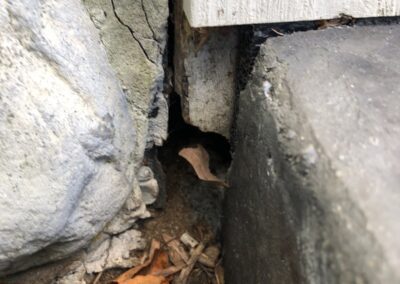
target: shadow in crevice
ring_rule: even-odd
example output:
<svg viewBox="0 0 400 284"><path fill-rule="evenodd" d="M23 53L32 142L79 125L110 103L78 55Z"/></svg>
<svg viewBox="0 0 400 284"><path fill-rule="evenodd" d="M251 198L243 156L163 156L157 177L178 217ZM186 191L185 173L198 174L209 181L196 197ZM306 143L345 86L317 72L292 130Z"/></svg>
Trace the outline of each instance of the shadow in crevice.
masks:
<svg viewBox="0 0 400 284"><path fill-rule="evenodd" d="M210 157L210 171L221 178L225 178L226 173L230 165L231 159L229 143L227 139L216 133L204 133L196 127L186 124L181 115L180 97L174 93L170 98L169 137L164 146L159 149L158 156L161 163L166 174L166 183L167 207L169 206L169 202L178 196L181 201L192 210L189 217L193 224L200 224L209 228L214 234L215 239L219 241L220 237L222 210L222 204L225 190L212 183L199 180L190 164L178 154L182 148L194 146L200 144L206 149Z"/></svg>

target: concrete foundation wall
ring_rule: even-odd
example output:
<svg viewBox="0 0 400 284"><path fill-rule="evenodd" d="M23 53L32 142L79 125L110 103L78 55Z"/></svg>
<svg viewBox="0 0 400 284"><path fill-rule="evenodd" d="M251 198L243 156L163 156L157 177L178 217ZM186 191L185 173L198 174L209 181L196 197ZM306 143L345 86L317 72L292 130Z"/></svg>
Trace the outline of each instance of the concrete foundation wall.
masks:
<svg viewBox="0 0 400 284"><path fill-rule="evenodd" d="M399 283L400 246L398 240L400 225L398 220L400 175L399 168L399 89L400 70L395 62L399 57L400 28L396 25L388 26L348 27L298 33L268 40L262 47L246 89L240 93L236 143L230 177L231 188L226 196L225 227L225 264L227 283Z"/></svg>

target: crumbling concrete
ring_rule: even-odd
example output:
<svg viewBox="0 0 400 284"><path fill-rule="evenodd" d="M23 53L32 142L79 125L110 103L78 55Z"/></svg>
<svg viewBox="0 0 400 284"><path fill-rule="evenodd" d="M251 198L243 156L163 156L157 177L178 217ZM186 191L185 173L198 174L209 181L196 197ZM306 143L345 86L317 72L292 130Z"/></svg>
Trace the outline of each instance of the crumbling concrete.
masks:
<svg viewBox="0 0 400 284"><path fill-rule="evenodd" d="M231 188L227 195L225 229L225 268L227 283L399 283L400 247L398 240L400 233L399 212L400 194L398 190L400 183L400 105L399 101L400 79L400 48L400 26L383 26L347 27L298 33L268 40L262 47L247 88L240 94L235 153L230 175Z"/></svg>
<svg viewBox="0 0 400 284"><path fill-rule="evenodd" d="M237 36L236 29L230 28L204 29L191 29L184 15L182 8L182 0L178 0L175 4L175 45L174 62L175 72L174 76L175 90L181 97L182 107L182 115L187 123L198 127L205 132L215 132L228 138L230 135L231 124L233 115L234 104Z"/></svg>

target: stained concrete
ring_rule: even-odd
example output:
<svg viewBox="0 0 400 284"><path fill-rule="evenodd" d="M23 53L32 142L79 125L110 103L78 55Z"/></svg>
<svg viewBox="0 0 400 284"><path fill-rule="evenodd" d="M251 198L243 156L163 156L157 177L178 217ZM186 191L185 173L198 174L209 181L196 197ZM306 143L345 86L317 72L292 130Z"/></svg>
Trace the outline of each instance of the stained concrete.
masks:
<svg viewBox="0 0 400 284"><path fill-rule="evenodd" d="M345 27L316 31L301 32L268 40L261 48L251 79L239 98L235 151L230 177L231 188L226 197L225 242L225 264L227 283L398 283L400 279L400 244L397 239L400 234L400 222L398 218L400 211L400 142L400 67L398 63L400 56L400 25Z"/></svg>
<svg viewBox="0 0 400 284"><path fill-rule="evenodd" d="M174 90L181 96L182 112L185 122L197 127L204 132L215 132L229 139L234 106L236 58L237 56L238 34L236 29L228 28L204 29L191 29L182 10L182 0L177 0L174 5L175 44L174 49Z"/></svg>

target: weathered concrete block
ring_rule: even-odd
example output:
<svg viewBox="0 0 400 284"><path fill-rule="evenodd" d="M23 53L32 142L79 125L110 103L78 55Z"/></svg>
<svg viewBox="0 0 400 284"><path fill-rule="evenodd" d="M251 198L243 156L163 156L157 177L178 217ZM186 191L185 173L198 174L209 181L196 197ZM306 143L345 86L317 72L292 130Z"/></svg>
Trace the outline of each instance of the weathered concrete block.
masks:
<svg viewBox="0 0 400 284"><path fill-rule="evenodd" d="M235 82L237 34L235 29L224 28L204 30L206 29L191 29L183 13L181 0L178 0L175 9L175 49L174 60L175 72L174 76L175 80L175 90L181 97L183 117L187 123L198 127L205 132L215 132L229 138L234 106Z"/></svg>
<svg viewBox="0 0 400 284"><path fill-rule="evenodd" d="M240 94L237 126L237 143L230 175L231 188L227 197L225 232L227 283L398 283L400 279L400 245L398 237L400 233L400 191L400 102L399 98L400 86L400 26L382 26L348 27L298 33L268 40L261 48L252 77L245 91Z"/></svg>

